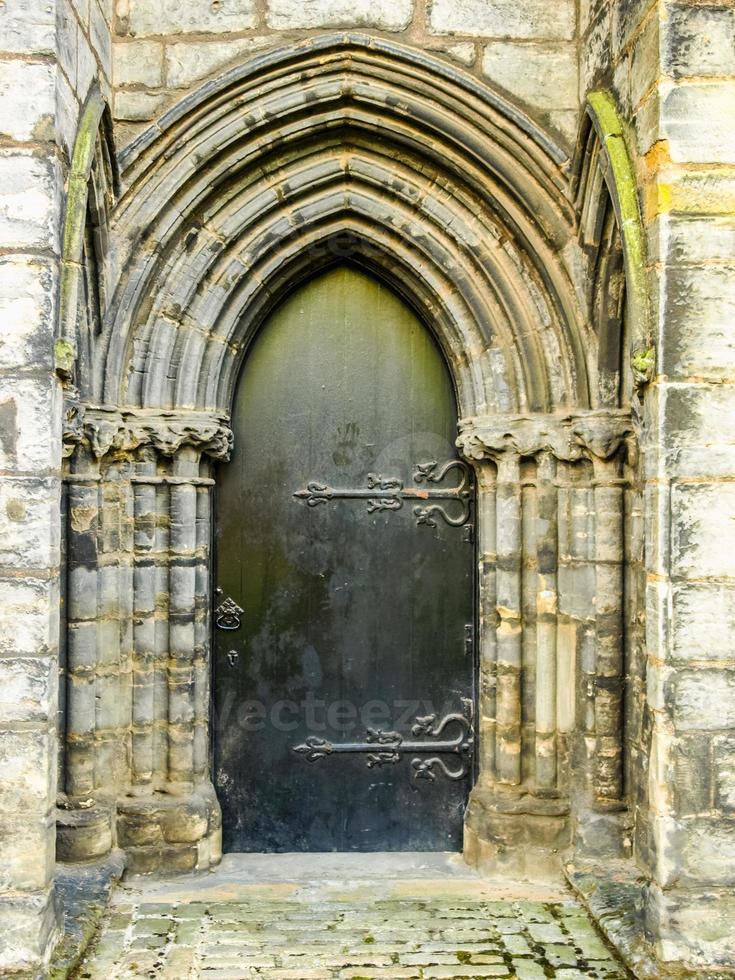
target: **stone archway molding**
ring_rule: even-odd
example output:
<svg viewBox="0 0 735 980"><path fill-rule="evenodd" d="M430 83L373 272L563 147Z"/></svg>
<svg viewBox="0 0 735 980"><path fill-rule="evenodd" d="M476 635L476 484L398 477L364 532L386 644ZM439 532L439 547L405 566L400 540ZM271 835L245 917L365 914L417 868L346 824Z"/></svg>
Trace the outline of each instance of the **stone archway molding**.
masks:
<svg viewBox="0 0 735 980"><path fill-rule="evenodd" d="M542 131L496 94L444 60L370 35L342 34L314 38L256 57L182 101L122 154L121 195L110 222L103 325L82 388L89 394L68 434L68 698L66 732L66 852L76 858L97 856L116 839L134 871L206 869L220 858L220 812L210 778L210 538L215 466L229 457L231 400L250 342L269 313L296 285L336 262L351 261L385 279L433 330L454 378L462 417L460 446L478 473L481 577L481 772L468 817L468 859L479 861L527 842L559 849L569 841L570 813L577 796L604 810L623 806L621 731L624 471L631 447L629 413L597 410L595 339L581 311L566 263L578 246L564 155ZM537 677L535 700L523 695Z"/></svg>

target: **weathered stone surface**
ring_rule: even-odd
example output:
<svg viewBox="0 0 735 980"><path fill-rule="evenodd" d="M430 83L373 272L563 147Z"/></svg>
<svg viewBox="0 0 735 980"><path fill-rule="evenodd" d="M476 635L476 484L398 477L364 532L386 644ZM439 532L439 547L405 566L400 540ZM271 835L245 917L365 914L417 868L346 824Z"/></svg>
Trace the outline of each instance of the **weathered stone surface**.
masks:
<svg viewBox="0 0 735 980"><path fill-rule="evenodd" d="M669 694L674 722L678 730L716 731L735 727L735 671L731 668L716 669L680 670L670 679Z"/></svg>
<svg viewBox="0 0 735 980"><path fill-rule="evenodd" d="M267 21L270 27L281 30L300 28L339 27L373 27L389 31L403 31L409 24L413 15L415 0L302 0L297 5L288 0L268 0Z"/></svg>
<svg viewBox="0 0 735 980"><path fill-rule="evenodd" d="M268 36L260 38L246 38L224 41L195 42L170 44L166 46L165 69L167 85L175 88L188 86L220 71L236 60L243 58L254 52L273 45L273 38Z"/></svg>
<svg viewBox="0 0 735 980"><path fill-rule="evenodd" d="M47 729L31 728L25 731L0 728L0 807L4 813L47 813L51 807L55 791L56 773L48 768L48 759L53 756L56 746L56 740Z"/></svg>
<svg viewBox="0 0 735 980"><path fill-rule="evenodd" d="M60 926L53 891L47 887L32 894L24 896L0 896L0 920L3 924L3 941L0 945L0 971L10 976L17 975L40 976L45 972L50 954L60 935Z"/></svg>
<svg viewBox="0 0 735 980"><path fill-rule="evenodd" d="M6 248L13 249L35 248L56 250L56 236L60 218L57 205L57 178L55 164L50 160L27 153L10 152L6 149L0 152L0 184L6 189L0 200L0 237Z"/></svg>
<svg viewBox="0 0 735 980"><path fill-rule="evenodd" d="M735 81L721 81L717 83L698 82L675 85L664 95L662 103L662 134L668 141L672 160L677 163L695 163L735 164L735 133L723 122L735 115Z"/></svg>
<svg viewBox="0 0 735 980"><path fill-rule="evenodd" d="M510 5L501 0L430 0L429 11L429 24L431 32L502 38L570 39L574 36L575 20L575 8L572 0L558 0L553 7L541 0L522 0Z"/></svg>
<svg viewBox="0 0 735 980"><path fill-rule="evenodd" d="M53 828L53 815L48 812L42 815L30 815L26 813L0 814L0 838L3 843L3 860L0 864L0 894L10 892L42 892L53 877L55 854Z"/></svg>
<svg viewBox="0 0 735 980"><path fill-rule="evenodd" d="M604 976L618 980L625 971L598 936L581 907L573 901L550 901L545 893L528 886L513 900L493 900L492 894L475 897L478 887L484 890L478 879L432 877L430 885L404 875L400 882L385 878L368 880L357 891L341 881L328 886L317 877L302 891L300 880L261 883L260 892L250 893L247 885L234 896L226 876L208 876L209 900L194 894L174 906L164 890L151 890L150 883L127 882L128 896L116 903L82 969L91 980L101 980L104 970L119 969L148 950L158 958L162 977L172 980L183 975L256 976L269 980L384 980L430 978L513 977L517 980L543 980L552 961L561 967L557 976Z"/></svg>
<svg viewBox="0 0 735 980"><path fill-rule="evenodd" d="M8 255L0 258L0 316L5 327L0 334L0 369L15 370L22 368L50 369L52 361L52 344L48 341L53 332L53 322L56 308L53 287L55 270L51 263L41 258Z"/></svg>
<svg viewBox="0 0 735 980"><path fill-rule="evenodd" d="M663 22L663 46L662 68L674 77L689 76L726 76L732 74L735 51L735 10L728 4L709 4L698 6L683 2L669 3L667 15Z"/></svg>
<svg viewBox="0 0 735 980"><path fill-rule="evenodd" d="M735 633L735 584L721 582L705 583L690 582L677 584L672 588L674 657L678 661L696 661L713 663L732 660L732 637Z"/></svg>
<svg viewBox="0 0 735 980"><path fill-rule="evenodd" d="M53 139L55 131L55 72L52 66L44 62L35 63L18 60L0 60L0 135L9 139L47 141Z"/></svg>
<svg viewBox="0 0 735 980"><path fill-rule="evenodd" d="M58 559L59 535L58 518L60 494L59 482L55 480L29 478L23 479L2 478L0 482L0 524L4 533L0 539L0 560L6 567L42 569L52 566Z"/></svg>
<svg viewBox="0 0 735 980"><path fill-rule="evenodd" d="M721 576L727 577L732 571L731 559L735 548L735 487L732 483L677 484L672 491L672 566L675 573L688 577Z"/></svg>
<svg viewBox="0 0 735 980"><path fill-rule="evenodd" d="M24 658L0 659L0 717L8 722L19 721L36 721L53 720L56 711L58 681L54 662L51 657L42 657Z"/></svg>
<svg viewBox="0 0 735 980"><path fill-rule="evenodd" d="M155 41L116 42L113 49L113 74L115 84L123 86L130 85L158 86L164 83L164 45Z"/></svg>
<svg viewBox="0 0 735 980"><path fill-rule="evenodd" d="M154 118L157 113L164 108L168 100L166 95L162 93L131 90L121 90L116 93L115 100L115 117L122 121L144 121Z"/></svg>
<svg viewBox="0 0 735 980"><path fill-rule="evenodd" d="M183 3L178 0L136 0L132 4L126 0L118 0L117 14L120 33L138 36L165 35L184 33L221 33L241 31L252 28L255 24L253 0L230 0L226 3L219 3L214 0L193 4Z"/></svg>
<svg viewBox="0 0 735 980"><path fill-rule="evenodd" d="M555 110L576 107L578 99L578 89L576 49L571 45L543 46L497 42L486 46L482 56L482 72L489 80L507 90L517 99L541 110ZM548 83L553 78L553 84Z"/></svg>
<svg viewBox="0 0 735 980"><path fill-rule="evenodd" d="M56 811L56 860L66 863L83 862L102 858L109 854L113 845L113 815L110 806L100 805L85 809L60 809Z"/></svg>
<svg viewBox="0 0 735 980"><path fill-rule="evenodd" d="M27 55L32 54L54 54L56 50L56 10L54 5L42 0L8 0L3 6L0 18L0 28L2 32L2 51Z"/></svg>

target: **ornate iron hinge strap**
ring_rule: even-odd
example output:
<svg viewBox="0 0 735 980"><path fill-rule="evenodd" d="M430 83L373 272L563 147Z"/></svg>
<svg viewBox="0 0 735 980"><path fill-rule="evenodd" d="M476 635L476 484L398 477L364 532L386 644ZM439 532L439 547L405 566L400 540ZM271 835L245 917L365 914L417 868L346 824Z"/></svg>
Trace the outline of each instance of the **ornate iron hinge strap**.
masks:
<svg viewBox="0 0 735 980"><path fill-rule="evenodd" d="M458 712L447 715L438 722L435 714L416 718L411 730L415 740L405 739L398 732L369 728L364 742L332 742L318 736L309 736L304 743L293 747L293 751L303 755L307 762L314 763L329 756L339 754L367 754L366 762L368 769L399 763L405 755L430 755L428 759L414 758L411 763L414 778L435 781L437 777L436 769L452 780L461 780L468 774L473 750L474 732L471 718ZM452 769L439 756L447 754L457 757L459 763ZM441 739L446 729L453 725L458 726L455 738ZM471 701L463 699L467 707L471 709ZM422 735L428 736L428 740L417 740Z"/></svg>
<svg viewBox="0 0 735 980"><path fill-rule="evenodd" d="M436 461L416 464L412 478L417 483L433 484L426 487L405 487L402 481L396 478L385 478L378 474L368 474L366 488L337 489L315 481L310 481L306 488L293 493L295 497L303 500L312 508L337 499L366 499L368 514L386 510L400 510L407 500L458 502L460 509L453 515L440 502L414 506L417 525L437 526L435 518L440 516L449 526L460 527L466 524L470 518L472 493L471 469L461 460L451 460L440 466ZM456 470L462 475L458 487L439 487L451 470Z"/></svg>

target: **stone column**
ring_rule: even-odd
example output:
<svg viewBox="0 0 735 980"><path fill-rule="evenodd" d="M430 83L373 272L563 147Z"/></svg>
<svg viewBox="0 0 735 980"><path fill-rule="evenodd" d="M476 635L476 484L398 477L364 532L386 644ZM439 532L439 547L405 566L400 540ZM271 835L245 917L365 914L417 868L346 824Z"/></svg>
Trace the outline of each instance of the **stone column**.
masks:
<svg viewBox="0 0 735 980"><path fill-rule="evenodd" d="M496 519L497 562L496 576L497 628L497 709L496 763L498 782L518 787L521 782L521 676L522 656L521 633L521 511L520 456L513 451L498 456Z"/></svg>
<svg viewBox="0 0 735 980"><path fill-rule="evenodd" d="M70 683L67 713L72 729L78 716L87 725L80 742L70 730L67 781L72 790L62 824L70 858L98 856L85 830L107 803L114 814L106 849L116 841L125 851L129 872L205 869L220 859L220 810L209 777L209 588L211 460L229 457L231 434L221 420L202 415L86 411L71 469L90 464L95 480L71 477L69 530L72 556L90 539L85 581L70 565L70 637L84 611L88 651L84 677L92 677L93 710L85 712L83 692ZM82 512L93 531L81 537L75 524ZM109 750L121 746L131 765L123 767ZM81 593L93 573L99 583L91 595ZM69 664L76 664L73 638Z"/></svg>
<svg viewBox="0 0 735 980"><path fill-rule="evenodd" d="M594 786L601 804L620 806L622 784L623 538L623 498L617 458L632 427L629 414L613 410L561 416L490 417L463 421L458 445L478 471L480 530L481 659L484 677L481 689L480 717L487 720L481 730L481 773L467 812L466 857L470 862L492 868L500 863L535 873L559 865L559 852L570 844L572 802L577 800L586 813L589 790ZM592 666L591 711L580 711L581 735L586 746L585 725L592 731L589 771L575 769L570 783L568 757L577 719L574 701L589 661ZM535 699L522 699L525 642L535 651ZM535 507L535 524L523 540L524 507L520 481L523 469L529 507ZM556 482L560 465L576 474L561 498ZM563 578L560 572L560 500L565 510L563 521L566 552ZM593 542L591 554L578 561L576 538ZM524 610L535 622L533 638L524 629ZM584 514L577 514L576 500L586 500ZM523 566L536 569L536 576L523 576ZM524 582L532 583L533 595L524 595ZM565 769L561 769L559 747L564 747ZM488 480L487 473L497 471L497 480Z"/></svg>
<svg viewBox="0 0 735 980"><path fill-rule="evenodd" d="M497 726L497 575L496 467L491 461L477 465L478 550L479 622L479 696L478 715L480 719L479 742L480 763L478 781L480 785L491 785L497 780L496 750Z"/></svg>
<svg viewBox="0 0 735 980"><path fill-rule="evenodd" d="M537 502L538 516L537 557L539 578L536 609L537 621L535 776L537 790L542 793L555 791L557 778L557 672L558 554L558 497L556 485L556 461L553 454L546 452L539 455L537 467Z"/></svg>

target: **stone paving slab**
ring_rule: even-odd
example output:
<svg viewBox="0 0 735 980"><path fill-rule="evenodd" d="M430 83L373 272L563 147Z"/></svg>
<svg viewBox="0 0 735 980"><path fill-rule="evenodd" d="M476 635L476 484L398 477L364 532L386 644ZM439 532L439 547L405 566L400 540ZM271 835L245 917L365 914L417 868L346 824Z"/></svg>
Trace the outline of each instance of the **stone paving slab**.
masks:
<svg viewBox="0 0 735 980"><path fill-rule="evenodd" d="M466 980L470 978L502 977L529 980L594 978L620 980L630 975L599 936L580 904L561 888L520 883L515 896L506 882L498 887L471 874L421 877L405 867L401 878L316 878L302 874L292 865L293 881L255 881L242 876L233 898L226 864L222 872L189 881L132 883L119 890L97 938L75 975L75 980L251 980Z"/></svg>

